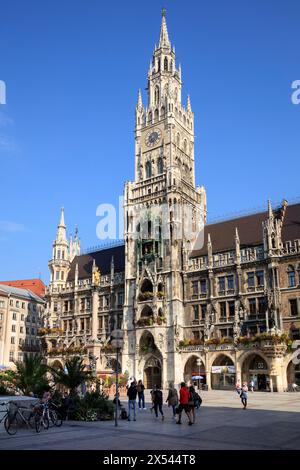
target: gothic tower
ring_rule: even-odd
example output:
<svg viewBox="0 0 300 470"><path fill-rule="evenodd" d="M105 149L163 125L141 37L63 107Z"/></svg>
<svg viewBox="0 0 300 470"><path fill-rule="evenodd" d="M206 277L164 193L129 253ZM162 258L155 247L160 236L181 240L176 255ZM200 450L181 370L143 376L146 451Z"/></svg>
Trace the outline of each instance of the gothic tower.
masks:
<svg viewBox="0 0 300 470"><path fill-rule="evenodd" d="M183 336L184 316L185 269L189 253L205 219L206 209L206 196L204 187L195 187L194 149L194 117L189 96L185 107L181 101L182 88L181 67L176 67L175 49L171 45L168 34L165 13L163 9L159 43L154 49L148 73L148 99L147 106L143 105L141 92L139 91L135 114L135 180L125 184L124 206L125 228L125 288L124 327L125 333L122 369L145 381L147 388L157 383L162 386L167 386L168 382L183 380L176 368L176 345Z"/></svg>

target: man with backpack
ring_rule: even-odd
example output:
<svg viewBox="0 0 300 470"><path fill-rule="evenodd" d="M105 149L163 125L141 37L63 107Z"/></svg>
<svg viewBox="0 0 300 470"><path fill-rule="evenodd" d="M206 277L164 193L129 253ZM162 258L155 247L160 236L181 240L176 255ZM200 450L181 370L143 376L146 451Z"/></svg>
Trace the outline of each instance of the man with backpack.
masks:
<svg viewBox="0 0 300 470"><path fill-rule="evenodd" d="M163 400L163 396L162 392L158 386L157 385L154 387L153 396L152 394L153 400L154 409L155 413L157 419L158 417L158 408L162 418L162 420L164 420L164 416L162 408Z"/></svg>

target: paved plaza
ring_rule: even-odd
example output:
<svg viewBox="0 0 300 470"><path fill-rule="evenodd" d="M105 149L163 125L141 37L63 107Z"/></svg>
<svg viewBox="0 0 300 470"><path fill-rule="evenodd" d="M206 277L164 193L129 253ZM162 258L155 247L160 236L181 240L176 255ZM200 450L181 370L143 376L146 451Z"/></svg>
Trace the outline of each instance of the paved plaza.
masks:
<svg viewBox="0 0 300 470"><path fill-rule="evenodd" d="M58 449L95 450L133 450L138 449L155 450L248 449L300 449L300 393L286 393L282 394L258 393L249 394L249 407L246 411L241 408L239 397L235 392L220 391L202 392L203 404L197 414L196 423L192 426L188 426L186 417L183 413L182 425L177 425L171 417L171 409L164 406L165 421L158 420L148 411L137 411L137 422L119 421L119 427L115 428L114 422L77 422L71 421L65 422L61 428L52 428L39 434L29 430L20 430L15 437L7 435L2 424L0 431L0 449L17 450Z"/></svg>

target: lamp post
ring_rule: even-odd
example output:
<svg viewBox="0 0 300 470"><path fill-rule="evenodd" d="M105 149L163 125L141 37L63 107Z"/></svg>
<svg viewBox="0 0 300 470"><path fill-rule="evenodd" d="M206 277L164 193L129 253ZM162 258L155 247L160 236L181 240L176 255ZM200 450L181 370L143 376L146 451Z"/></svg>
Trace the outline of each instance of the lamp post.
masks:
<svg viewBox="0 0 300 470"><path fill-rule="evenodd" d="M202 362L200 358L197 359L197 364L199 367L199 378L201 375L201 364ZM200 390L200 379L198 379L198 390Z"/></svg>
<svg viewBox="0 0 300 470"><path fill-rule="evenodd" d="M111 344L116 350L116 390L115 417L115 426L118 426L118 412L119 390L119 359L119 352L123 345L123 331L119 329L117 329L112 331L111 335L112 339Z"/></svg>

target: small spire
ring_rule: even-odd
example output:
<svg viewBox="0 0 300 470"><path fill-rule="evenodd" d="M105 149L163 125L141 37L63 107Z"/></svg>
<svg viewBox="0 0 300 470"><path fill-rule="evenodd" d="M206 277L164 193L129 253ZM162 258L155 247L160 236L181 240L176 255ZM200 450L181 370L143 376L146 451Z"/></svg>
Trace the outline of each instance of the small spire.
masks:
<svg viewBox="0 0 300 470"><path fill-rule="evenodd" d="M61 213L59 225L61 227L65 227L64 214L64 207L61 208Z"/></svg>
<svg viewBox="0 0 300 470"><path fill-rule="evenodd" d="M240 241L239 236L238 229L236 226L235 231L235 238L238 243Z"/></svg>
<svg viewBox="0 0 300 470"><path fill-rule="evenodd" d="M137 108L140 109L143 107L142 99L141 90L142 89L139 89L138 94Z"/></svg>
<svg viewBox="0 0 300 470"><path fill-rule="evenodd" d="M178 73L180 80L181 78L182 72L181 68L181 64L179 62Z"/></svg>
<svg viewBox="0 0 300 470"><path fill-rule="evenodd" d="M166 22L166 10L164 7L162 10L162 18L161 29L160 34L159 47L168 47L170 48L171 46L168 35L167 27Z"/></svg>
<svg viewBox="0 0 300 470"><path fill-rule="evenodd" d="M270 198L268 201L268 216L270 219L273 218L273 212Z"/></svg>
<svg viewBox="0 0 300 470"><path fill-rule="evenodd" d="M190 97L190 95L188 95L187 98L187 108L186 108L188 112L192 112Z"/></svg>

